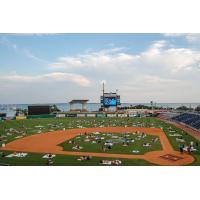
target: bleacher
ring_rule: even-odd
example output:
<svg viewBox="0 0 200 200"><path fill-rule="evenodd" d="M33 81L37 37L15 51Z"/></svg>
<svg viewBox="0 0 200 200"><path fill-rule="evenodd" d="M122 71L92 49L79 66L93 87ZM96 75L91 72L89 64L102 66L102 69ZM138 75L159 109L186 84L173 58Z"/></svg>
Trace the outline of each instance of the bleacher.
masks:
<svg viewBox="0 0 200 200"><path fill-rule="evenodd" d="M173 117L172 116L172 120L173 120L183 123L192 127L196 129L200 130L200 114L188 113L184 113L177 116Z"/></svg>

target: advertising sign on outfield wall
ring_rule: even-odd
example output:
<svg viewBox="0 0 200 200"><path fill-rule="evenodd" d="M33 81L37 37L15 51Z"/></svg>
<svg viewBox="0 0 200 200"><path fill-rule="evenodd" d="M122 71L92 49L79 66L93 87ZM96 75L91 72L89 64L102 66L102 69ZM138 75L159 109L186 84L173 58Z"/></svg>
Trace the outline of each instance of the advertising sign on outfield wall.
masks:
<svg viewBox="0 0 200 200"><path fill-rule="evenodd" d="M57 113L56 118L65 118L65 114L58 114Z"/></svg>
<svg viewBox="0 0 200 200"><path fill-rule="evenodd" d="M107 117L117 117L117 115L115 114L107 114Z"/></svg>
<svg viewBox="0 0 200 200"><path fill-rule="evenodd" d="M87 117L96 117L96 114L87 114Z"/></svg>
<svg viewBox="0 0 200 200"><path fill-rule="evenodd" d="M64 116L69 117L77 117L77 114L67 114Z"/></svg>
<svg viewBox="0 0 200 200"><path fill-rule="evenodd" d="M122 117L120 118L124 117L128 117L128 115L126 114L118 114L118 117Z"/></svg>
<svg viewBox="0 0 200 200"><path fill-rule="evenodd" d="M100 114L95 115L98 117L106 117L106 114L98 113Z"/></svg>
<svg viewBox="0 0 200 200"><path fill-rule="evenodd" d="M134 114L129 114L129 117L136 117L138 115Z"/></svg>
<svg viewBox="0 0 200 200"><path fill-rule="evenodd" d="M16 116L16 120L21 120L26 119L26 116Z"/></svg>
<svg viewBox="0 0 200 200"><path fill-rule="evenodd" d="M77 114L77 117L85 117L85 114Z"/></svg>

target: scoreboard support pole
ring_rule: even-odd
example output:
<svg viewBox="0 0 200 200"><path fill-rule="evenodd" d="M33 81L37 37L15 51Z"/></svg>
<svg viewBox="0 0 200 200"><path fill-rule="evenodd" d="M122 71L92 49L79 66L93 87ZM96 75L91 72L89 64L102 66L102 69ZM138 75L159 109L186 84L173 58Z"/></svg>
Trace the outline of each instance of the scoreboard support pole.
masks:
<svg viewBox="0 0 200 200"><path fill-rule="evenodd" d="M103 112L105 112L104 100L104 96L105 88L104 81L103 84Z"/></svg>
<svg viewBox="0 0 200 200"><path fill-rule="evenodd" d="M118 108L117 97L117 89L116 91L116 112L118 112Z"/></svg>

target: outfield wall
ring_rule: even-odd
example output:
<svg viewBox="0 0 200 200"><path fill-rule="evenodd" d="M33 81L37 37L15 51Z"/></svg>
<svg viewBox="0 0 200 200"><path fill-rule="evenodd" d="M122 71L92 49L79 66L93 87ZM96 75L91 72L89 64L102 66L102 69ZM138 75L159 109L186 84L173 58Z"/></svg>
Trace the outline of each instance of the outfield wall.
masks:
<svg viewBox="0 0 200 200"><path fill-rule="evenodd" d="M15 117L16 120L27 119L31 119L48 118L125 118L142 117L152 117L155 115L149 114L124 114L104 113L68 113L66 114L59 114L41 115L37 115L25 116Z"/></svg>
<svg viewBox="0 0 200 200"><path fill-rule="evenodd" d="M31 115L27 116L27 119L31 119L42 118L56 118L56 114L52 114L48 115Z"/></svg>

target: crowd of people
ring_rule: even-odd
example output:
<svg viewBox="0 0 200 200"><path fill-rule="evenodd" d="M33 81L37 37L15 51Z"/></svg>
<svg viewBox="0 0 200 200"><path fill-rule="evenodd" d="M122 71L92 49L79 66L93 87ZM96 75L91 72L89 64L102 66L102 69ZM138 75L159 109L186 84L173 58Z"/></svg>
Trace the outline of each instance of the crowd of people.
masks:
<svg viewBox="0 0 200 200"><path fill-rule="evenodd" d="M137 132L125 132L120 134L110 133L103 133L97 132L86 134L88 133L82 133L78 136L66 142L71 145L71 149L74 150L79 151L85 149L87 150L84 143L87 143L86 147L89 144L95 144L99 145L99 146L103 152L106 152L111 150L117 145L119 145L123 147L131 146L135 147L134 143L141 140L141 147L145 147L146 148L150 147L155 143L159 142L159 137L154 137L150 139L145 139L147 135L143 132L135 131ZM130 153L136 153L131 151L130 151ZM137 153L140 152L139 150Z"/></svg>
<svg viewBox="0 0 200 200"><path fill-rule="evenodd" d="M199 146L198 142L196 142L195 146L193 142L191 142L190 145L180 144L179 147L180 152L182 153L186 152L190 154L191 153L195 151L198 151L198 146Z"/></svg>

